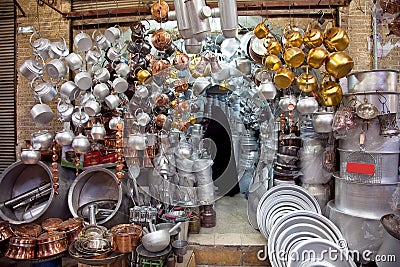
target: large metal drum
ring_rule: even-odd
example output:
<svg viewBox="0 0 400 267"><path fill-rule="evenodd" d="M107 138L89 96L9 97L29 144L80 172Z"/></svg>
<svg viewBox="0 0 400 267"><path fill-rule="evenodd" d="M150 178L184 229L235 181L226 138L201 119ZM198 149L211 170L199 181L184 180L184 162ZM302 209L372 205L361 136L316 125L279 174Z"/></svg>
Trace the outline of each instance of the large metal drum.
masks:
<svg viewBox="0 0 400 267"><path fill-rule="evenodd" d="M388 69L386 70L375 70L355 72L348 75L347 77L348 85L348 89L349 93L356 93L368 91L375 91L377 90L382 91L397 92L398 76L399 70L394 70Z"/></svg>
<svg viewBox="0 0 400 267"><path fill-rule="evenodd" d="M39 223L46 218L53 217L64 219L68 218L70 214L67 203L67 193L74 172L59 166L59 183L58 196L53 189L52 174L52 169L40 160L37 164L27 165L19 161L12 164L3 171L0 178L0 187L2 192L0 195L0 217L5 221L15 224L19 224L32 222Z"/></svg>
<svg viewBox="0 0 400 267"><path fill-rule="evenodd" d="M89 213L88 211L90 206L95 206L96 212L96 223L109 228L115 225L129 222L129 199L126 193L126 186L122 184L118 184L118 179L114 173L107 169L99 167L93 167L81 173L71 185L68 195L68 203L70 211L74 217L84 217L85 221L89 222Z"/></svg>

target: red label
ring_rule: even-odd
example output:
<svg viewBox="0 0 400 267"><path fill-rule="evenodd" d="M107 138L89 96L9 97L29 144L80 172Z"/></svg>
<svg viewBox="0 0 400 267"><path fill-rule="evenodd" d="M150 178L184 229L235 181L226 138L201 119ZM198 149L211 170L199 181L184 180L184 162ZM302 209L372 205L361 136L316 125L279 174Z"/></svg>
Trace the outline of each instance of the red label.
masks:
<svg viewBox="0 0 400 267"><path fill-rule="evenodd" d="M375 169L375 165L373 164L369 164L354 162L347 162L346 171L346 172L350 173L365 174L370 175L374 175Z"/></svg>

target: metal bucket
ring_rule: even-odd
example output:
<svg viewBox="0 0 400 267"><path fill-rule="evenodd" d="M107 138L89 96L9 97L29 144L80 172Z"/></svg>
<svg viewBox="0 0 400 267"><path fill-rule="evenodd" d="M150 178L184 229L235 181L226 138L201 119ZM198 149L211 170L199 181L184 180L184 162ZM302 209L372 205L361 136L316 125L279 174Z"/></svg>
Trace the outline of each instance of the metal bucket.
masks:
<svg viewBox="0 0 400 267"><path fill-rule="evenodd" d="M349 93L353 93L378 90L382 91L397 92L398 76L399 70L393 70L387 69L389 70L375 70L355 72L350 74L347 76L348 88Z"/></svg>
<svg viewBox="0 0 400 267"><path fill-rule="evenodd" d="M356 151L338 149L340 156L340 176L341 178L352 182L356 182L372 184L396 184L399 180L398 172L399 160L399 150L395 153L388 152L386 153L382 152ZM349 163L352 164L360 164L360 166L367 166L368 163L374 166L374 172L372 175L350 172L349 173L347 168Z"/></svg>
<svg viewBox="0 0 400 267"><path fill-rule="evenodd" d="M106 214L103 219L97 220L97 224L102 225L109 228L115 225L129 222L129 199L127 196L127 187L123 184L118 184L118 179L114 173L107 169L99 167L93 167L81 173L71 185L68 195L68 205L71 212L74 217L78 217L81 210L86 205L90 205L90 203L106 203L104 202L112 203L109 214ZM88 222L88 218L84 218Z"/></svg>
<svg viewBox="0 0 400 267"><path fill-rule="evenodd" d="M54 217L65 219L70 216L67 203L67 191L71 183L68 175L73 176L73 171L69 171L65 168L59 166L59 194L55 195L52 179L52 169L40 160L37 164L27 165L19 161L12 164L3 171L0 178L0 188L2 188L2 194L0 194L0 218L13 224L32 223L30 222L41 223L45 218Z"/></svg>
<svg viewBox="0 0 400 267"><path fill-rule="evenodd" d="M392 196L398 185L398 183L388 184L370 184L351 182L335 176L335 203L337 208L342 211L349 214L356 214L361 217L373 219L379 219L386 214L392 212L390 204L391 202Z"/></svg>
<svg viewBox="0 0 400 267"><path fill-rule="evenodd" d="M346 213L342 211L336 206L334 201L332 199L327 205L326 209L327 217L339 228L348 244L348 248L352 251L354 256L361 256L358 258L353 258L358 262L365 263L369 261L361 258L363 254L373 259L383 240L384 229L379 219L375 219L364 217L355 216L354 213ZM358 250L358 254L354 253ZM363 252L369 252L366 254Z"/></svg>
<svg viewBox="0 0 400 267"><path fill-rule="evenodd" d="M378 118L376 118L369 121L368 127L364 127L365 133L365 140L364 145L366 151L382 152L391 152L395 153L399 152L400 148L400 136L386 137L380 134L380 126ZM339 141L339 148L346 150L360 150L359 140L360 138L360 134L363 130L363 123L362 119L357 118L355 122L356 122L356 127L347 131L346 137L341 138Z"/></svg>

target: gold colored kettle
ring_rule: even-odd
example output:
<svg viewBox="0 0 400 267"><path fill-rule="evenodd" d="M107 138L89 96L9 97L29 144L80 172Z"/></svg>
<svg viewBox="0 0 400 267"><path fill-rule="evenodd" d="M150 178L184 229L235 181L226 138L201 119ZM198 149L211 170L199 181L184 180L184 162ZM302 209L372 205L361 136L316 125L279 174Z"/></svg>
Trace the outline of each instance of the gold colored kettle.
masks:
<svg viewBox="0 0 400 267"><path fill-rule="evenodd" d="M315 75L309 72L309 66L305 66L303 67L307 70L306 71L296 78L296 84L299 90L303 92L308 93L313 91L317 89L318 84L317 79Z"/></svg>
<svg viewBox="0 0 400 267"><path fill-rule="evenodd" d="M281 68L282 62L280 58L276 55L274 54L270 54L268 55L264 55L262 59L262 64L265 65L268 70L271 70L276 71Z"/></svg>
<svg viewBox="0 0 400 267"><path fill-rule="evenodd" d="M324 45L327 49L329 52L342 51L346 49L348 47L349 43L349 38L347 34L342 28L334 26L333 21L331 21L326 24L323 37L324 37L324 42L323 40ZM332 26L332 27L328 29L329 24L333 25Z"/></svg>
<svg viewBox="0 0 400 267"><path fill-rule="evenodd" d="M311 27L311 23L309 23L306 30L303 40L305 46L310 49L318 47L322 45L324 39L323 38L323 34L320 30Z"/></svg>
<svg viewBox="0 0 400 267"><path fill-rule="evenodd" d="M295 47L291 47L286 49L284 54L283 56L286 63L288 65L291 67L296 68L302 65L304 61L305 57L305 55L301 48Z"/></svg>
<svg viewBox="0 0 400 267"><path fill-rule="evenodd" d="M341 103L343 95L341 86L336 82L331 79L329 75L325 75L321 83L320 89L319 89L318 93L319 101L321 105L329 107L330 106L335 106Z"/></svg>
<svg viewBox="0 0 400 267"><path fill-rule="evenodd" d="M292 27L289 23L288 25L286 25L283 31L285 40L284 41L284 46L287 47L300 47L303 43L303 37L300 31L296 30L296 27Z"/></svg>
<svg viewBox="0 0 400 267"><path fill-rule="evenodd" d="M328 56L328 53L326 49L322 47L315 47L317 48L313 48L308 52L307 59L307 64L311 67L315 69L319 69L324 63Z"/></svg>
<svg viewBox="0 0 400 267"><path fill-rule="evenodd" d="M292 83L293 82L295 77L293 73L290 69L285 66L284 66L276 72L276 73L273 80L276 86L281 89L285 89L289 87Z"/></svg>
<svg viewBox="0 0 400 267"><path fill-rule="evenodd" d="M280 42L274 38L265 38L263 44L264 46L267 50L268 54L271 54L276 55L280 53L282 49Z"/></svg>
<svg viewBox="0 0 400 267"><path fill-rule="evenodd" d="M340 51L339 52L335 52L330 54L327 58L325 62L325 67L328 73L334 77L334 78L339 79L346 76L346 75L350 73L350 72L354 66L354 63L351 57L344 52Z"/></svg>
<svg viewBox="0 0 400 267"><path fill-rule="evenodd" d="M136 77L139 82L143 84L147 79L151 77L151 73L147 70L145 69L141 69L136 73Z"/></svg>

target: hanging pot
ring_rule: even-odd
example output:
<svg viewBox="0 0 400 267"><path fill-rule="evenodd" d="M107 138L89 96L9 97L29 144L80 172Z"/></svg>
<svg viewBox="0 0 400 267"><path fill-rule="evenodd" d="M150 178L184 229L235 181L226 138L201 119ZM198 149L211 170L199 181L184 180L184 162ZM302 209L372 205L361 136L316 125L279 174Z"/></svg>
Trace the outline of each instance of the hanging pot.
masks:
<svg viewBox="0 0 400 267"><path fill-rule="evenodd" d="M313 48L308 52L307 59L307 64L311 67L315 69L319 69L325 62L328 56L328 54L327 50L321 47L315 47L317 48Z"/></svg>
<svg viewBox="0 0 400 267"><path fill-rule="evenodd" d="M313 113L313 117L312 120L314 131L317 133L330 133L332 130L332 126L334 115L334 113L330 111L320 111L322 112L317 112Z"/></svg>
<svg viewBox="0 0 400 267"><path fill-rule="evenodd" d="M172 43L172 38L170 34L165 30L163 29L159 29L152 34L151 41L152 45L158 50L160 51L164 51L170 48Z"/></svg>
<svg viewBox="0 0 400 267"><path fill-rule="evenodd" d="M29 39L31 46L32 46L34 55L36 55L44 59L45 60L49 58L49 51L51 42L47 39L42 37L41 36L40 32L33 32ZM38 34L39 38L34 41L33 42L33 37Z"/></svg>
<svg viewBox="0 0 400 267"><path fill-rule="evenodd" d="M74 106L71 104L69 104L59 98L58 100L57 109L57 114L59 118L59 120L63 122L67 122L71 121L72 115L74 110Z"/></svg>
<svg viewBox="0 0 400 267"><path fill-rule="evenodd" d="M108 85L105 83L99 83L94 87L93 91L93 95L98 98L98 99L103 100L110 94L110 91Z"/></svg>
<svg viewBox="0 0 400 267"><path fill-rule="evenodd" d="M283 44L285 48L295 47L299 48L303 43L303 34L299 31L304 31L297 27L293 27L293 26L289 24L290 25L286 25L283 31L284 37L282 41Z"/></svg>
<svg viewBox="0 0 400 267"><path fill-rule="evenodd" d="M267 100L271 100L275 98L277 91L275 86L270 80L266 80L262 82L261 83L259 86L259 94L261 94L263 98L264 98Z"/></svg>
<svg viewBox="0 0 400 267"><path fill-rule="evenodd" d="M82 90L85 91L92 87L92 78L89 72L85 71L81 71L75 75L74 80L75 84Z"/></svg>
<svg viewBox="0 0 400 267"><path fill-rule="evenodd" d="M74 126L77 127L81 126L87 123L89 119L89 117L87 113L81 111L81 106L77 112L73 113L72 117L72 121Z"/></svg>
<svg viewBox="0 0 400 267"><path fill-rule="evenodd" d="M53 119L54 115L52 109L46 104L39 103L41 104L36 104L31 108L30 113L32 119L36 125L46 125L50 123Z"/></svg>
<svg viewBox="0 0 400 267"><path fill-rule="evenodd" d="M103 83L107 82L110 78L110 73L108 69L106 68L98 68L94 73L94 79L102 83Z"/></svg>
<svg viewBox="0 0 400 267"><path fill-rule="evenodd" d="M116 43L119 40L121 33L120 27L117 25L107 28L104 32L104 35L108 41L112 44Z"/></svg>
<svg viewBox="0 0 400 267"><path fill-rule="evenodd" d="M65 129L61 131L56 133L55 138L56 143L61 146L71 145L73 140L75 136L73 132L70 130L65 130Z"/></svg>
<svg viewBox="0 0 400 267"><path fill-rule="evenodd" d="M266 38L264 41L263 45L266 47L268 54L278 55L282 51L282 47L279 41L274 38Z"/></svg>
<svg viewBox="0 0 400 267"><path fill-rule="evenodd" d="M78 51L81 52L85 52L91 49L92 45L92 40L90 36L86 33L82 31L81 32L77 34L74 38L74 44Z"/></svg>
<svg viewBox="0 0 400 267"><path fill-rule="evenodd" d="M41 57L42 63L40 62L36 59L31 59L25 60L21 66L20 65L19 71L24 77L31 81L37 77L43 75L43 67L45 64L44 60Z"/></svg>
<svg viewBox="0 0 400 267"><path fill-rule="evenodd" d="M129 85L126 79L121 77L118 77L114 79L112 83L112 88L114 88L117 93L122 93L126 91L128 89Z"/></svg>
<svg viewBox="0 0 400 267"><path fill-rule="evenodd" d="M25 164L37 164L38 160L39 162L41 158L41 154L40 150L36 150L32 148L30 149L22 149L20 156L21 161Z"/></svg>
<svg viewBox="0 0 400 267"><path fill-rule="evenodd" d="M307 47L309 49L320 47L322 44L324 39L323 34L320 30L317 29L312 27L311 23L309 23L305 32L303 40L305 47Z"/></svg>
<svg viewBox="0 0 400 267"><path fill-rule="evenodd" d="M79 135L75 137L72 143L72 147L75 153L79 153L83 154L87 153L90 149L90 143L87 137L83 135L80 133Z"/></svg>
<svg viewBox="0 0 400 267"><path fill-rule="evenodd" d="M94 124L91 130L91 136L93 139L94 140L104 140L104 136L106 135L106 131L104 125L100 123L95 123L97 124Z"/></svg>
<svg viewBox="0 0 400 267"><path fill-rule="evenodd" d="M299 90L303 92L308 93L316 90L318 85L318 82L316 76L310 73L309 74L308 65L306 68L306 72L302 73L301 75L296 78L296 84Z"/></svg>
<svg viewBox="0 0 400 267"><path fill-rule="evenodd" d="M157 1L152 4L150 10L153 17L157 22L164 22L168 21L168 18L169 6L166 2L162 0L163 1Z"/></svg>
<svg viewBox="0 0 400 267"><path fill-rule="evenodd" d="M271 21L270 23L270 27L264 23L268 20L267 19L266 17L261 23L257 24L253 31L254 34L257 38L262 39L266 37L270 32L273 28L273 25Z"/></svg>
<svg viewBox="0 0 400 267"><path fill-rule="evenodd" d="M324 40L323 42L328 51L331 52L343 51L344 50L348 47L349 43L349 38L347 34L343 29L339 27L335 27L333 21L330 21L326 24L325 28L323 36L324 36ZM327 27L331 24L331 28Z"/></svg>
<svg viewBox="0 0 400 267"><path fill-rule="evenodd" d="M99 102L98 102L94 99L86 101L83 107L84 107L84 111L90 116L93 117L100 113L101 109L101 106Z"/></svg>
<svg viewBox="0 0 400 267"><path fill-rule="evenodd" d="M64 60L67 65L72 71L81 69L83 64L83 60L81 56L78 54L71 52Z"/></svg>
<svg viewBox="0 0 400 267"><path fill-rule="evenodd" d="M271 70L276 71L280 69L282 65L282 61L281 60L277 55L273 54L271 54L264 56L262 59L262 64L269 70Z"/></svg>
<svg viewBox="0 0 400 267"><path fill-rule="evenodd" d="M329 107L331 106L335 106L341 103L343 94L341 86L337 83L329 78L329 76L325 76L321 84L319 91L318 90L319 101L321 105Z"/></svg>
<svg viewBox="0 0 400 267"><path fill-rule="evenodd" d="M53 87L51 83L47 82L42 79L42 82L41 82L34 86L34 84L36 80L36 78L32 80L30 84L31 89L34 91L35 95L40 101L41 102L46 103L50 102L54 99L57 94L57 90Z"/></svg>
<svg viewBox="0 0 400 267"><path fill-rule="evenodd" d="M277 87L282 89L286 89L287 88L291 85L295 78L293 72L285 66L283 68L279 69L276 73L274 77L274 82Z"/></svg>
<svg viewBox="0 0 400 267"><path fill-rule="evenodd" d="M177 69L177 70L182 71L188 68L189 66L190 61L189 56L185 54L180 52L176 52L173 61L172 65Z"/></svg>
<svg viewBox="0 0 400 267"><path fill-rule="evenodd" d="M298 99L297 105L296 107L298 112L302 115L311 114L317 111L319 106L317 100L313 97L306 96Z"/></svg>
<svg viewBox="0 0 400 267"><path fill-rule="evenodd" d="M51 147L53 138L53 135L46 130L39 130L39 131L32 133L31 136L30 140L31 144L34 149L47 150Z"/></svg>
<svg viewBox="0 0 400 267"><path fill-rule="evenodd" d="M112 130L118 130L117 125L119 124L117 123L122 123L123 126L124 124L124 120L119 116L117 117L112 117L109 122L109 128Z"/></svg>
<svg viewBox="0 0 400 267"><path fill-rule="evenodd" d="M95 45L100 49L104 51L108 49L110 47L110 43L105 36L105 35L100 32L100 31L96 29L92 33L92 38L95 42Z"/></svg>
<svg viewBox="0 0 400 267"><path fill-rule="evenodd" d="M50 78L57 79L62 77L65 76L68 70L66 66L62 60L58 59L54 59L49 62L45 65L46 72Z"/></svg>
<svg viewBox="0 0 400 267"><path fill-rule="evenodd" d="M67 48L65 39L62 37L60 37L60 41L58 42L52 42L50 45L49 51L48 53L50 58L55 59L63 58L67 56L69 54L69 50Z"/></svg>
<svg viewBox="0 0 400 267"><path fill-rule="evenodd" d="M292 67L295 68L296 68L302 65L304 61L305 57L305 55L303 51L300 48L296 47L290 47L285 50L283 57L287 65Z"/></svg>
<svg viewBox="0 0 400 267"><path fill-rule="evenodd" d="M101 52L98 47L94 47L96 48L94 50L90 50L86 52L86 57L85 55L86 62L87 64L92 65L100 64L101 60Z"/></svg>
<svg viewBox="0 0 400 267"><path fill-rule="evenodd" d="M334 52L329 55L326 60L325 64L325 68L329 74L333 76L334 78L339 79L346 76L346 75L350 73L350 72L354 66L354 62L350 56L343 52Z"/></svg>
<svg viewBox="0 0 400 267"><path fill-rule="evenodd" d="M116 65L114 60L111 65L112 67L115 71L118 76L123 77L127 77L131 70L128 64L122 61L121 61L117 64Z"/></svg>

